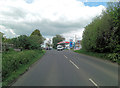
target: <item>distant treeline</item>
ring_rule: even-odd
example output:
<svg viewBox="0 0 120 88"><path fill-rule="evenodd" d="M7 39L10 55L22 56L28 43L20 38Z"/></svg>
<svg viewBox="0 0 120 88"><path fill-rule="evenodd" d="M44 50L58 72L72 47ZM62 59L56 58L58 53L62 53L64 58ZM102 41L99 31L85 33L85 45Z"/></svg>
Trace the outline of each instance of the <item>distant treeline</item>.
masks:
<svg viewBox="0 0 120 88"><path fill-rule="evenodd" d="M41 49L41 44L44 42L45 38L43 38L39 30L37 29L33 31L30 36L23 35L17 36L19 37L9 39L4 37L2 39L4 45L4 43L7 44L13 44L14 46L14 48L23 49ZM9 50L9 47L8 47L5 49Z"/></svg>
<svg viewBox="0 0 120 88"><path fill-rule="evenodd" d="M115 58L117 58L118 59L120 51L120 2L116 2L114 3L108 3L107 9L104 11L103 11L102 15L99 16L94 19L90 24L85 27L85 30L83 34L82 45L83 49L87 51L93 52L104 53L113 53L108 56Z"/></svg>

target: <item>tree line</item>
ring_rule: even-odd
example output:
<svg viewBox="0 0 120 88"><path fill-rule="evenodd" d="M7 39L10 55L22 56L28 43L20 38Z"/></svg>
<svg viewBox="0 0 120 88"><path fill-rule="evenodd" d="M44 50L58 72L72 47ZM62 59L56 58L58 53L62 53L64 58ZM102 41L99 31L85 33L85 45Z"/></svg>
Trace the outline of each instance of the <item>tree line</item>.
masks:
<svg viewBox="0 0 120 88"><path fill-rule="evenodd" d="M37 29L33 31L30 36L25 35L21 35L17 37L9 39L10 38L7 38L3 37L2 40L3 43L12 44L14 45L14 48L24 49L22 50L26 49L30 50L31 49L41 49L41 44L44 42L45 38L43 37L38 29Z"/></svg>
<svg viewBox="0 0 120 88"><path fill-rule="evenodd" d="M102 12L102 15L99 16L95 18L94 19L90 24L86 26L84 31L83 33L82 46L84 50L92 52L105 53L112 53L114 54L108 56L114 56L112 55L116 56L117 59L120 52L120 2L115 2L113 3L108 3L108 5L105 11Z"/></svg>
<svg viewBox="0 0 120 88"><path fill-rule="evenodd" d="M2 53L2 83L3 81L2 85L4 86L7 86L22 74L28 69L30 65L31 65L43 56L45 52L43 49L42 51L41 44L44 42L45 38L43 38L39 30L37 29L33 31L29 36L25 35L21 35L17 37L13 38L5 38L4 36L0 39L2 39L2 46L6 45L5 48L5 49ZM10 45L13 45L13 47L8 46ZM1 35L5 35L1 33L0 33ZM16 52L16 51L20 51L21 52ZM5 47L2 47L2 48L3 49Z"/></svg>

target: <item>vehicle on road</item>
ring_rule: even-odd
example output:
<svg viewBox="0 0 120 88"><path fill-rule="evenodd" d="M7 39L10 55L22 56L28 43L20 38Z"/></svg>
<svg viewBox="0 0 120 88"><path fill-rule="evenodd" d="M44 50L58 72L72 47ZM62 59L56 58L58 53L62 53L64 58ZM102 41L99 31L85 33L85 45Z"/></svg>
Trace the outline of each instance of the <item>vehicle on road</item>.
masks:
<svg viewBox="0 0 120 88"><path fill-rule="evenodd" d="M61 45L58 45L57 48L58 51L61 51L65 48Z"/></svg>

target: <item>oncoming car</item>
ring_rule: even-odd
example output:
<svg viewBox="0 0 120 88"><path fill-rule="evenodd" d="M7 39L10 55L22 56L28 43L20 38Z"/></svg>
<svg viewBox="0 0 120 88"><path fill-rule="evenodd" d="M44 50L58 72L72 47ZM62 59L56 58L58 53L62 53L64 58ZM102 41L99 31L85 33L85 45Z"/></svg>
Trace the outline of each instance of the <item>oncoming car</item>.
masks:
<svg viewBox="0 0 120 88"><path fill-rule="evenodd" d="M63 46L62 45L58 45L57 48L58 51L62 51L63 50Z"/></svg>

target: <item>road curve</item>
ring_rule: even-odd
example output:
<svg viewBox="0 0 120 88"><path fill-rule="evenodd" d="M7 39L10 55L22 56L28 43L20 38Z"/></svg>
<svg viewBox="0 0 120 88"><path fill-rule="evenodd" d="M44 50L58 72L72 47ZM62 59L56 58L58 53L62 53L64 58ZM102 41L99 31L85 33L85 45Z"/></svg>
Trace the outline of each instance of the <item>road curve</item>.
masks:
<svg viewBox="0 0 120 88"><path fill-rule="evenodd" d="M105 60L103 60L93 57L81 54L76 53L72 51L67 50L61 51L54 50L50 50L46 52L46 53L40 60L31 67L29 71L28 71L17 80L12 86L118 86L118 65Z"/></svg>

